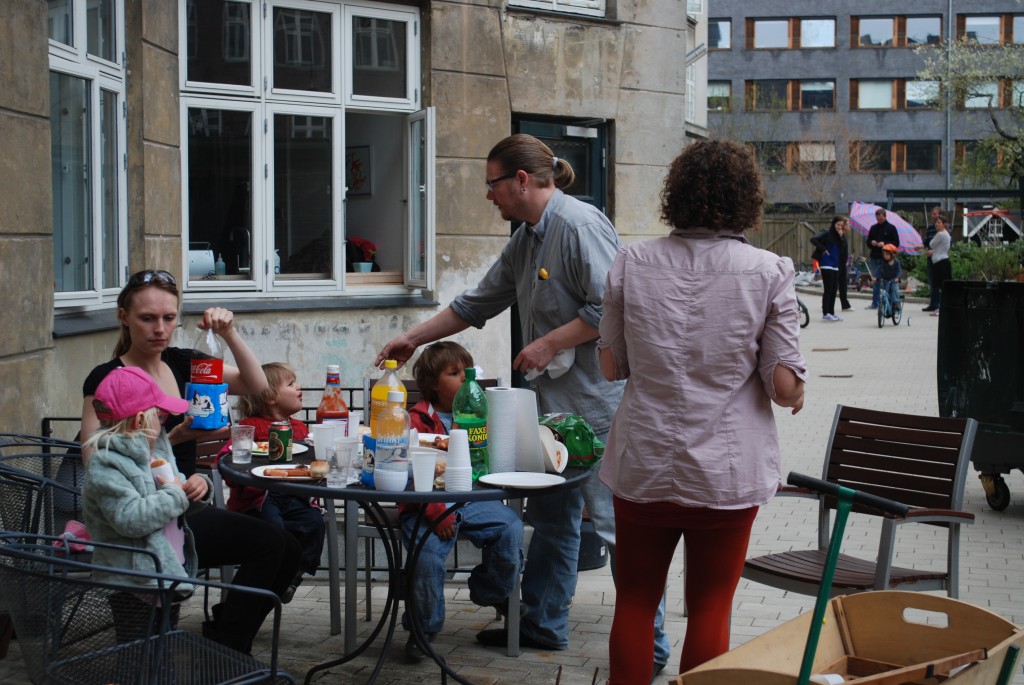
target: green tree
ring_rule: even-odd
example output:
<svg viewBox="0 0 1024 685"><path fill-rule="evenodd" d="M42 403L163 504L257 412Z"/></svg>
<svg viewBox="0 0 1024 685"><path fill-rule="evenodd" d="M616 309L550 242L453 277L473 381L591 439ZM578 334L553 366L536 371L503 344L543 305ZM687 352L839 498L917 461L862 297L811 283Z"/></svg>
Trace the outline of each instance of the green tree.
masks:
<svg viewBox="0 0 1024 685"><path fill-rule="evenodd" d="M967 103L975 103L987 109L991 125L990 134L977 143L957 169L969 183L1011 187L1016 185L1024 200L1024 44L979 45L968 38L939 49L929 46L917 47L916 52L924 58L924 65L918 75L919 79L939 82L942 104L962 113ZM993 164L1001 151L1002 157L1000 165Z"/></svg>

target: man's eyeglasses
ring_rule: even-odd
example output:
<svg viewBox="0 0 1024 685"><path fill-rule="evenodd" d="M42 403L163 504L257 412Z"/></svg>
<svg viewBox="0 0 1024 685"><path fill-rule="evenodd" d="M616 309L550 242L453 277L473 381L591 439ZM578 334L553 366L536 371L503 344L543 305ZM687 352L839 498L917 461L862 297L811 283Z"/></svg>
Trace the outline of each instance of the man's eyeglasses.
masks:
<svg viewBox="0 0 1024 685"><path fill-rule="evenodd" d="M517 172L513 173L504 175L493 179L485 180L485 186L487 187L488 191L493 193L495 189L493 185L504 180L508 180L516 177Z"/></svg>
<svg viewBox="0 0 1024 685"><path fill-rule="evenodd" d="M176 286L176 281L173 275L164 270L148 270L137 272L131 276L126 287L140 287L150 283L155 279Z"/></svg>

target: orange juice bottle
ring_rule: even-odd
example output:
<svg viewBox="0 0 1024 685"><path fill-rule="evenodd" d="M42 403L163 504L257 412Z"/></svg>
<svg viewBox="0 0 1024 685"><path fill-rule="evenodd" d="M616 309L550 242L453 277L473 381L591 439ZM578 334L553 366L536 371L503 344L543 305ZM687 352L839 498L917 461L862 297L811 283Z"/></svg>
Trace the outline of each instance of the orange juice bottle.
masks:
<svg viewBox="0 0 1024 685"><path fill-rule="evenodd" d="M370 394L370 408L369 425L372 436L378 437L377 423L380 413L387 405L389 391L394 390L400 391L403 396L403 409L408 395L407 390L398 375L398 365L396 360L388 359L385 363L385 368L383 376L375 382Z"/></svg>

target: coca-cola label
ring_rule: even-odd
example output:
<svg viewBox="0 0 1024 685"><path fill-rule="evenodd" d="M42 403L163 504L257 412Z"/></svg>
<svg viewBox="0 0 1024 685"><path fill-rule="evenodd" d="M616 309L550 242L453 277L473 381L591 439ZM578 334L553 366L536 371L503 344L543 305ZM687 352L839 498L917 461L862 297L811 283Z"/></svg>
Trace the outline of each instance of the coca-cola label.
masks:
<svg viewBox="0 0 1024 685"><path fill-rule="evenodd" d="M208 359L192 359L191 364L191 380L193 383L214 384L218 384L222 383L223 377L223 359Z"/></svg>

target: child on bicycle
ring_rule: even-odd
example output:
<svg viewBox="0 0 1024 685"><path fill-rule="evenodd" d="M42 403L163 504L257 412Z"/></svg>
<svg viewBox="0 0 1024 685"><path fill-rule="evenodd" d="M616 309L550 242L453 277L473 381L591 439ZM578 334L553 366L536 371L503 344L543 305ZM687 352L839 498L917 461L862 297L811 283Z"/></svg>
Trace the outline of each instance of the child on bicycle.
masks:
<svg viewBox="0 0 1024 685"><path fill-rule="evenodd" d="M883 260L877 272L873 274L872 283L880 280L880 288L884 288L888 295L893 313L901 308L899 290L902 274L902 266L896 257L898 249L895 245L887 243L882 248L882 254Z"/></svg>

